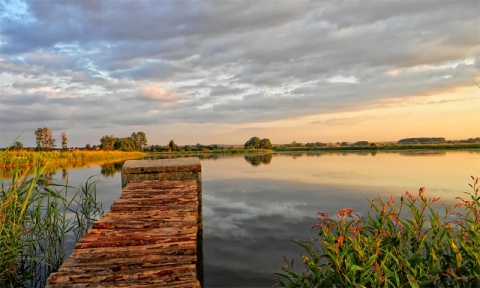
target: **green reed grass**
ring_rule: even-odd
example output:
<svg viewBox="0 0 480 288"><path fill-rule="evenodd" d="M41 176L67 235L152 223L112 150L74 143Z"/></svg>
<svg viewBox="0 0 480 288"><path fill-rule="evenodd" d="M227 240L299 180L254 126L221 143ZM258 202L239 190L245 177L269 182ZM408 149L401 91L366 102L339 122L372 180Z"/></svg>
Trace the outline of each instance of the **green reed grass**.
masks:
<svg viewBox="0 0 480 288"><path fill-rule="evenodd" d="M38 166L33 168L34 172L32 176L27 177L28 169L23 171L21 175L17 169L9 186L2 185L0 196L0 287L43 287L49 274L57 270L65 259L65 240L72 235L76 241L85 233L93 221L101 215L101 207L96 198L96 182L89 178L85 185L72 194L70 192L71 188L68 184L64 185L47 184L50 180L44 177L45 167Z"/></svg>
<svg viewBox="0 0 480 288"><path fill-rule="evenodd" d="M318 222L314 227L319 230L319 237L303 243L298 243L306 253L302 257L304 270L298 273L294 269L294 261L285 260L286 264L278 274L278 284L283 287L480 287L480 210L479 179L472 176L473 181L470 185L474 192L466 192L467 198L456 197L460 202L452 208L445 207L444 214L440 215L434 208L439 198L426 199L424 187L420 189L417 197L407 193L401 197L399 205L393 197L386 202L379 197L370 202L370 211L366 219L353 212L353 208L343 208L338 211L336 220L331 218L327 213L319 213Z"/></svg>
<svg viewBox="0 0 480 288"><path fill-rule="evenodd" d="M140 152L106 151L81 151L77 150L71 151L30 151L26 149L20 150L8 150L4 151L2 157L0 157L0 167L6 167L29 166L35 165L38 163L74 163L78 162L83 163L100 160L123 160L141 157L146 155L146 153Z"/></svg>

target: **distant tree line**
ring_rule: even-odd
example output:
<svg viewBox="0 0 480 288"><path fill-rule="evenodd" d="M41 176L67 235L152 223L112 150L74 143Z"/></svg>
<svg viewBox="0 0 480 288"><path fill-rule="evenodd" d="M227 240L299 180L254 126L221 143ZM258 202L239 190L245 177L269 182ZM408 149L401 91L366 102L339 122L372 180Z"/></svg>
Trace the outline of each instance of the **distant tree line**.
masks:
<svg viewBox="0 0 480 288"><path fill-rule="evenodd" d="M418 138L408 138L402 139L398 141L398 144L439 144L446 143L446 139L442 137L430 137L432 138L426 137L422 137Z"/></svg>
<svg viewBox="0 0 480 288"><path fill-rule="evenodd" d="M138 132L133 132L130 137L121 138L110 135L103 136L100 140L100 146L87 144L84 149L89 150L101 149L106 150L135 151L159 152L202 151L231 149L236 146L203 145L199 143L192 145L178 146L172 138L167 146L155 145L148 147L147 137L145 132L140 131ZM326 143L322 142L317 142L301 143L294 141L289 144L277 145L275 149L280 149L283 147L292 147L297 148L306 147L310 148L317 147L349 147L382 146L392 144L391 142L383 142L375 143L366 141ZM447 140L442 137L418 137L414 138L406 138L398 140L397 144L402 145L421 144L445 144L480 143L480 137L457 140ZM39 128L34 132L36 139L36 151L49 151L57 148L56 141L52 136L52 132L48 127ZM249 139L243 146L246 149L274 149L270 139L266 138L261 139L255 136ZM68 150L68 139L65 132L61 132L61 150ZM20 150L24 149L23 145L20 141L16 141L10 148L12 150Z"/></svg>
<svg viewBox="0 0 480 288"><path fill-rule="evenodd" d="M199 143L195 145L191 145L179 146L175 143L173 139L171 140L170 140L169 144L165 146L157 145L153 145L149 148L151 149L147 149L144 151L155 152L197 152L214 150L223 149L217 145L203 145Z"/></svg>
<svg viewBox="0 0 480 288"><path fill-rule="evenodd" d="M144 149L148 143L146 133L141 131L137 132L133 132L130 137L121 138L115 137L112 135L107 135L103 136L100 140L100 148L103 150L135 151L139 151Z"/></svg>
<svg viewBox="0 0 480 288"><path fill-rule="evenodd" d="M333 143L316 142L312 142L304 144L305 143L299 143L295 141L293 141L293 142L289 144L279 145L279 147L297 147L295 148L302 147L344 147L353 146L357 147L368 146L373 146L377 145L375 143L371 143L367 141L357 141L353 143L345 142L346 141Z"/></svg>

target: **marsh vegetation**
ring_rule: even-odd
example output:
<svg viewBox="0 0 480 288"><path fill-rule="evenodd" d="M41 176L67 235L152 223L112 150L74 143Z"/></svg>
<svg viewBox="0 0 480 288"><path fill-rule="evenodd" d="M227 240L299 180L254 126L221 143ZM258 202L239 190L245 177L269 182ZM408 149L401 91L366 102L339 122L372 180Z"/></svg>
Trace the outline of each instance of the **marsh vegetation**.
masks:
<svg viewBox="0 0 480 288"><path fill-rule="evenodd" d="M66 185L47 184L51 180L45 177L45 167L37 166L22 171L16 170L10 182L2 183L0 194L0 287L43 287L50 273L57 270L66 258L65 243L70 239L75 242L86 233L92 222L102 214L102 206L96 196L96 183L93 177L89 178L85 184L77 189ZM29 176L29 169L33 171L33 176Z"/></svg>

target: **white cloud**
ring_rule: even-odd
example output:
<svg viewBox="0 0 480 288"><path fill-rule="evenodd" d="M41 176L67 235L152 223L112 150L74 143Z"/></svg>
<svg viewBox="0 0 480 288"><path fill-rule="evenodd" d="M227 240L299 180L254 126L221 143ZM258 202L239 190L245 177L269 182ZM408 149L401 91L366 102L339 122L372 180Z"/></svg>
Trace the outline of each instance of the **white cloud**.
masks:
<svg viewBox="0 0 480 288"><path fill-rule="evenodd" d="M358 78L357 78L354 76L348 76L336 75L327 79L328 82L333 83L358 83Z"/></svg>

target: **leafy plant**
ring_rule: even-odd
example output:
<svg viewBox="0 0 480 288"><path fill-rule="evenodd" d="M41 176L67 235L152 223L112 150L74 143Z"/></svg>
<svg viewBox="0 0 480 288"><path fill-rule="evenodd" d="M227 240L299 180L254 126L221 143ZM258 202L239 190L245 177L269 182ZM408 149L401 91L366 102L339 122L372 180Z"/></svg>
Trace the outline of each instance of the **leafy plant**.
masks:
<svg viewBox="0 0 480 288"><path fill-rule="evenodd" d="M305 270L297 273L294 269L294 261L285 260L286 264L278 275L278 284L283 287L480 287L480 214L479 179L472 176L473 183L469 184L474 192L466 192L467 198L456 197L460 202L452 208L446 207L442 217L433 207L440 198L427 199L423 186L419 191L418 196L414 196L407 192L400 198L400 204L392 198L385 202L379 196L370 202L370 211L365 218L353 212L353 208L341 208L337 214L337 220L331 219L327 213L319 212L318 223L313 227L319 230L319 237L304 243L297 243L307 252L302 257Z"/></svg>

